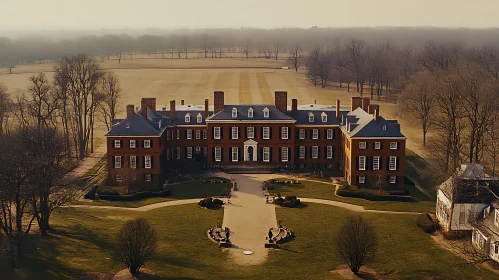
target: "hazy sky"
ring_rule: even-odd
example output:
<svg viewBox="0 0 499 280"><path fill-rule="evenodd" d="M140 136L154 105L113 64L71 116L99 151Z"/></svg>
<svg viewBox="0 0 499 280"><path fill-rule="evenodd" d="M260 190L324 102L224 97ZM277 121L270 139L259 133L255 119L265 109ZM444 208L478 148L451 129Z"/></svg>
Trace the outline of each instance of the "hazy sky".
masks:
<svg viewBox="0 0 499 280"><path fill-rule="evenodd" d="M145 28L150 27L161 28L246 27L270 28L275 27L302 27L307 28L311 26L328 27L373 26L428 26L451 27L499 27L499 18L498 14L499 0L322 0L145 0L0 0L0 29L35 30L50 28L60 29L127 28Z"/></svg>

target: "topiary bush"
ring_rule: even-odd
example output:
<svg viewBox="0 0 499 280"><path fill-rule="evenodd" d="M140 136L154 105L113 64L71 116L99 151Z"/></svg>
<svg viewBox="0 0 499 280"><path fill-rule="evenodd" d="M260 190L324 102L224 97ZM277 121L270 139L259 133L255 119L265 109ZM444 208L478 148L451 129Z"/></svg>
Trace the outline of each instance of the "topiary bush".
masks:
<svg viewBox="0 0 499 280"><path fill-rule="evenodd" d="M274 201L275 204L283 207L294 208L298 207L300 204L301 203L299 199L296 198L296 196L287 196L284 198L283 198L279 196Z"/></svg>
<svg viewBox="0 0 499 280"><path fill-rule="evenodd" d="M221 206L225 203L221 200L216 198L215 199L211 197L209 197L202 199L198 204L199 206L204 207L210 209L216 208Z"/></svg>
<svg viewBox="0 0 499 280"><path fill-rule="evenodd" d="M420 215L419 215L416 222L417 222L417 226L423 230L425 232L430 234L434 232L438 229L438 225L436 224L431 220L430 219L427 214L422 214Z"/></svg>

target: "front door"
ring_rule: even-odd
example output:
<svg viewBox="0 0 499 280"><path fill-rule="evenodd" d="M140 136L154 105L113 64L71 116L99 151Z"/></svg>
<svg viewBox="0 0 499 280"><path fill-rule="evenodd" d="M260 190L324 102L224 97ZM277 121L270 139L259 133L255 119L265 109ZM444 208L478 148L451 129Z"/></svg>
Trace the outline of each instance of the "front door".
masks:
<svg viewBox="0 0 499 280"><path fill-rule="evenodd" d="M258 143L255 141L251 139L250 139L244 142L244 161L257 161L257 147Z"/></svg>
<svg viewBox="0 0 499 280"><path fill-rule="evenodd" d="M247 149L248 159L250 161L254 161L253 152L254 154L254 148L251 146L250 145Z"/></svg>

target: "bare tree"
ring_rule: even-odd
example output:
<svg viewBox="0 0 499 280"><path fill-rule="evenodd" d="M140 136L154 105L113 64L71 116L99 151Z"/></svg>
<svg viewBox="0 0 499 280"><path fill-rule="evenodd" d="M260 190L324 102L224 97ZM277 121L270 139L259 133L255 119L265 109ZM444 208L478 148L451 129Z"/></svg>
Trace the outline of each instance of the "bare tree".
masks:
<svg viewBox="0 0 499 280"><path fill-rule="evenodd" d="M25 100L29 116L35 120L39 128L42 127L55 126L55 111L59 109L60 103L58 95L52 90L52 85L46 77L44 73L40 73L40 74L29 77L30 83L28 90L31 96Z"/></svg>
<svg viewBox="0 0 499 280"><path fill-rule="evenodd" d="M457 66L460 60L462 53L462 46L456 43L438 44L432 43L428 43L425 47L424 51L420 54L419 61L423 67L432 72L442 70L448 70L452 68Z"/></svg>
<svg viewBox="0 0 499 280"><path fill-rule="evenodd" d="M106 72L101 81L100 89L103 96L103 100L100 104L99 109L102 115L105 125L106 123L107 130L110 130L112 125L112 120L115 119L116 115L118 111L118 101L121 95L121 90L119 85L119 81L116 75L111 72Z"/></svg>
<svg viewBox="0 0 499 280"><path fill-rule="evenodd" d="M497 163L497 159L499 155L499 128L498 119L496 119L491 127L486 130L485 140L486 144L485 146L485 150L490 157L492 161L492 165L491 169L492 169L491 175L495 177L496 171L495 173Z"/></svg>
<svg viewBox="0 0 499 280"><path fill-rule="evenodd" d="M400 97L399 103L399 108L401 112L417 119L421 121L421 125L423 133L423 145L426 145L426 136L429 129L434 121L436 105L436 95L435 91L436 87L434 77L430 72L421 72L414 75L408 83L405 90Z"/></svg>
<svg viewBox="0 0 499 280"><path fill-rule="evenodd" d="M11 110L11 102L7 93L7 87L1 83L0 84L0 136L4 134L6 128L6 124L9 116L8 115Z"/></svg>
<svg viewBox="0 0 499 280"><path fill-rule="evenodd" d="M248 41L247 40L243 49L243 53L245 53L246 57L246 59L249 59L249 54L251 50L250 49L250 42Z"/></svg>
<svg viewBox="0 0 499 280"><path fill-rule="evenodd" d="M122 52L118 52L120 53L117 53L117 57L119 62L119 64L121 64L122 54Z"/></svg>
<svg viewBox="0 0 499 280"><path fill-rule="evenodd" d="M273 44L273 51L275 59L276 60L278 60L279 48L279 42L278 44L277 42Z"/></svg>
<svg viewBox="0 0 499 280"><path fill-rule="evenodd" d="M295 70L296 73L298 69L301 65L302 59L300 47L296 46L289 51L289 55L288 62Z"/></svg>
<svg viewBox="0 0 499 280"><path fill-rule="evenodd" d="M123 225L118 235L117 240L116 250L118 258L126 265L132 275L136 276L140 269L149 258L156 252L158 241L156 231L145 218L137 218L128 221Z"/></svg>
<svg viewBox="0 0 499 280"><path fill-rule="evenodd" d="M353 39L345 46L347 55L346 57L347 61L346 65L355 73L357 88L357 93L360 90L362 97L363 77L363 72L365 65L367 55L366 46L366 42L362 40Z"/></svg>
<svg viewBox="0 0 499 280"><path fill-rule="evenodd" d="M310 54L307 58L306 65L307 66L309 79L313 82L317 80L321 80L321 87L324 88L327 86L327 82L330 76L332 69L332 65L333 65L332 61L333 59L331 51L322 51L317 48L312 50ZM314 82L314 87L316 84Z"/></svg>
<svg viewBox="0 0 499 280"><path fill-rule="evenodd" d="M342 225L336 238L336 244L339 255L340 255L350 268L353 273L357 274L362 266L373 260L377 251L378 241L376 233L373 225L360 216L349 216Z"/></svg>

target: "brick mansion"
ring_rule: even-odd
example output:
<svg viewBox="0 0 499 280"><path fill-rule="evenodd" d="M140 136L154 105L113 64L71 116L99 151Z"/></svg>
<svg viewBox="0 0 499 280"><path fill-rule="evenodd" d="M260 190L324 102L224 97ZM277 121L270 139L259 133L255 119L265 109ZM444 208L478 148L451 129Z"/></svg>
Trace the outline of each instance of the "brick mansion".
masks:
<svg viewBox="0 0 499 280"><path fill-rule="evenodd" d="M162 175L167 169L186 164L199 164L222 167L242 165L249 165L301 169L333 169L341 171L347 181L353 185L372 184L379 174L387 184L403 184L404 178L405 151L406 139L400 130L400 125L397 120L387 120L380 116L379 105L371 104L369 98L352 97L349 106L341 106L338 99L335 105L308 104L299 106L297 99L292 99L290 108L288 104L287 92L281 91L275 92L275 104L234 105L224 104L224 92L215 91L213 107L206 98L204 105L177 104L173 99L168 106L156 106L156 98L142 98L140 108L130 105L126 107L126 118L114 120L112 129L107 133L107 154L108 182L118 184L131 181L140 184L160 184Z"/></svg>

